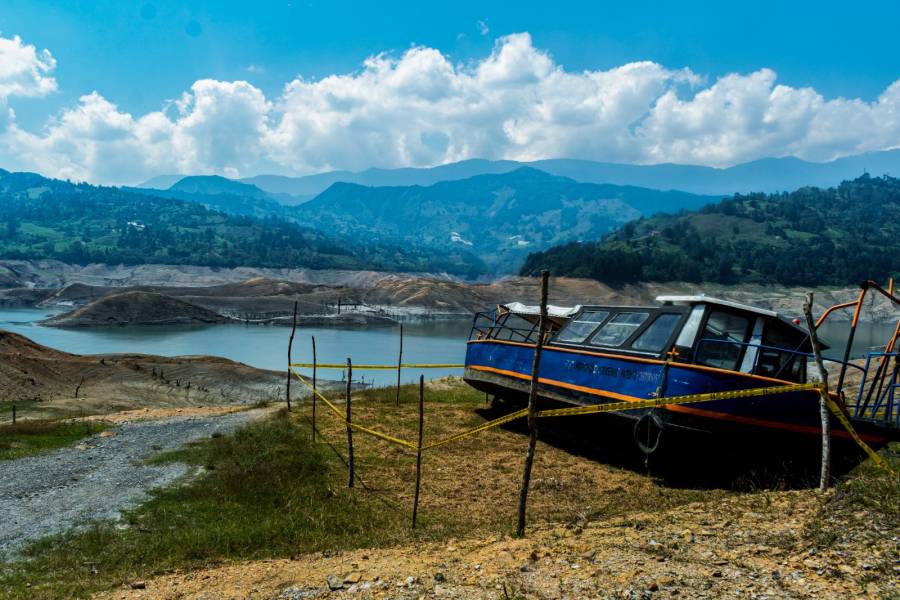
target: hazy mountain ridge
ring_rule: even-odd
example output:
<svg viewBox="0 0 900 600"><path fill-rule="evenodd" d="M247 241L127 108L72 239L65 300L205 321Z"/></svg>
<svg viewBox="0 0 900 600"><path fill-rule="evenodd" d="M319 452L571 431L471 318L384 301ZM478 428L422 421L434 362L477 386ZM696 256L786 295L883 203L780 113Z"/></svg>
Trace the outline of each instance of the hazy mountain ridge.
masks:
<svg viewBox="0 0 900 600"><path fill-rule="evenodd" d="M462 179L483 174L501 174L526 166L587 183L606 183L664 190L680 190L697 194L726 195L738 193L791 191L805 186L830 187L867 172L873 175L900 174L900 149L846 157L823 163L808 162L795 157L765 158L725 168L672 164L636 165L573 159L549 159L527 162L500 160L473 159L427 168L369 169L357 172L335 171L297 177L263 174L236 180L253 185L271 194L286 194L296 198L284 200L290 204L302 202L324 191L333 183L342 182L371 186L431 185L441 181ZM161 175L145 182L136 187L167 188L185 176L181 175Z"/></svg>

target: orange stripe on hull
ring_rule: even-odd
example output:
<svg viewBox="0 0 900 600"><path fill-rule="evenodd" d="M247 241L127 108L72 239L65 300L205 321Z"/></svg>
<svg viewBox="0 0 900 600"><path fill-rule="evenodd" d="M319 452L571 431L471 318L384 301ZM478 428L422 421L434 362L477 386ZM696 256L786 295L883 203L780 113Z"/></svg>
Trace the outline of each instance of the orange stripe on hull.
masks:
<svg viewBox="0 0 900 600"><path fill-rule="evenodd" d="M816 427L799 425L750 417L739 416L717 411L696 408L684 405L671 405L661 404L661 408L671 411L694 415L709 418L774 429L793 431L809 434L821 434L821 429ZM615 392L577 385L547 378L538 377L539 383L570 390L577 391L604 398L610 398L626 402L640 402L648 399L621 394ZM466 368L475 370L494 373L512 377L523 380L530 381L532 376L517 372L480 365L470 365ZM881 443L885 442L887 438L860 433L860 437L866 441ZM841 438L852 439L849 433L842 429L832 428L832 436Z"/></svg>

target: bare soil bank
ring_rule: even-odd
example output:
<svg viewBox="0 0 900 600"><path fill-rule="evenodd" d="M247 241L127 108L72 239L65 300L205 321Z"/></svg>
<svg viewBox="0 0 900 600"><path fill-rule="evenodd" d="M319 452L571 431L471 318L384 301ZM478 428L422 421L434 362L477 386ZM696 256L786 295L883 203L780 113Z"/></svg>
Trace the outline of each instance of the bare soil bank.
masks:
<svg viewBox="0 0 900 600"><path fill-rule="evenodd" d="M167 295L140 291L130 291L119 293L111 293L82 307L44 321L45 325L59 327L83 327L121 325L158 325L222 323L232 320L213 311Z"/></svg>
<svg viewBox="0 0 900 600"><path fill-rule="evenodd" d="M48 418L111 413L128 409L148 407L179 407L225 405L250 405L261 402L282 400L284 395L284 373L259 369L222 358L205 356L166 357L138 354L125 354L81 356L58 351L35 343L21 335L0 331L0 423L11 420L11 404L16 403L19 418Z"/></svg>
<svg viewBox="0 0 900 600"><path fill-rule="evenodd" d="M159 265L119 266L94 264L86 266L69 265L53 261L1 261L0 272L0 305L14 306L59 305L79 306L124 290L164 294L224 316L242 320L283 322L297 300L301 316L333 315L346 312L396 319L463 316L508 301L539 302L539 282L536 278L506 277L488 283L467 283L443 275L358 271L326 271L252 268L218 269L203 267ZM787 288L782 286L667 283L647 283L614 287L590 279L552 278L549 302L562 305L589 304L643 304L652 302L657 295L675 293L696 294L701 293L770 308L788 315L801 315L806 288ZM815 292L816 312L822 312L826 307L856 298L859 289L851 284L844 288L816 288ZM896 319L896 312L884 298L872 295L861 318L868 321L888 321Z"/></svg>

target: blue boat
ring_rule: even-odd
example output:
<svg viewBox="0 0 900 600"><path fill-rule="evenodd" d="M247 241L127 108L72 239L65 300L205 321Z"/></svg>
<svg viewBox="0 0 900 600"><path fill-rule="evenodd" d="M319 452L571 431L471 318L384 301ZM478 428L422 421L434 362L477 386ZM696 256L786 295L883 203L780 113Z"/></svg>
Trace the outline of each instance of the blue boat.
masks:
<svg viewBox="0 0 900 600"><path fill-rule="evenodd" d="M704 296L659 296L655 306L581 306L570 309L549 307L549 335L543 348L537 390L541 407L623 402L623 409L609 414L615 428L628 429L636 445L649 455L688 439L700 439L703 444L739 443L745 450L749 438L757 449L786 454L803 445L815 450L821 439L820 394L813 390L684 404L628 409L627 404L650 399L806 383L812 379L810 335L798 323L771 310ZM538 308L512 304L476 316L467 349L464 379L472 386L504 401L521 405L527 402L538 327ZM848 369L860 376L858 400L845 413L863 440L876 449L897 438L900 426L897 355L892 345L873 359L895 364L890 378L884 368L880 375L879 405L860 406L862 394L874 385L868 362L864 368L848 360L832 362L840 369L842 385ZM858 450L849 433L832 414L832 436L837 446L856 456ZM840 388L832 397L845 406Z"/></svg>

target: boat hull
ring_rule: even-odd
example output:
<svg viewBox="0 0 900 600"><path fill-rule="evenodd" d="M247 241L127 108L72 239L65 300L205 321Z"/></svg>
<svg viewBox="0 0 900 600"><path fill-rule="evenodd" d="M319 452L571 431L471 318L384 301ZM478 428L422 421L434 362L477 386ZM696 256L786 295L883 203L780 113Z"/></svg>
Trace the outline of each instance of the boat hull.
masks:
<svg viewBox="0 0 900 600"><path fill-rule="evenodd" d="M538 394L545 401L571 405L588 405L611 402L634 402L655 398L659 389L667 397L787 385L791 382L696 365L672 363L667 366L664 361L578 350L546 345L542 354ZM723 441L748 438L776 453L794 451L799 446L817 447L821 434L819 395L817 391L804 391L676 405L666 405L652 409L623 409L612 414L625 426L642 421L650 428L657 427L666 431L668 438L682 439L693 437ZM478 340L468 343L465 378L470 385L498 397L521 403L527 400L534 349L534 345L500 340ZM896 436L896 432L864 422L855 422L854 427L869 445L879 448ZM832 435L836 446L855 454L855 443L839 421L831 414ZM643 449L658 450L651 441Z"/></svg>

